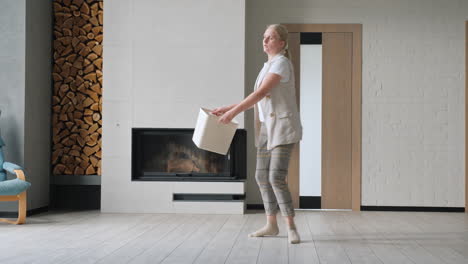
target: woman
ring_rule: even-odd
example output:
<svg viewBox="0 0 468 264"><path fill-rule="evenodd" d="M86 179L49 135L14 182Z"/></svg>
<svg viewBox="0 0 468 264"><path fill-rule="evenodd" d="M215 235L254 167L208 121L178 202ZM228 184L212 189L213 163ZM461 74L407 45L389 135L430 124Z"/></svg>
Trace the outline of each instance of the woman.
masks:
<svg viewBox="0 0 468 264"><path fill-rule="evenodd" d="M282 214L286 219L288 230L288 239L290 243L300 243L300 238L294 222L295 214L290 193L286 181L290 156L293 146L302 139L302 127L296 102L293 67L289 59L288 42L288 32L284 26L276 24L267 27L263 37L263 50L268 56L268 60L258 75L254 91L240 103L215 109L211 112L220 117L219 122L227 124L238 114L254 106L255 112L255 144L257 148L257 160L255 177L261 193L267 218L267 222L264 227L248 235L252 237L277 235L279 231L276 216L279 207Z"/></svg>

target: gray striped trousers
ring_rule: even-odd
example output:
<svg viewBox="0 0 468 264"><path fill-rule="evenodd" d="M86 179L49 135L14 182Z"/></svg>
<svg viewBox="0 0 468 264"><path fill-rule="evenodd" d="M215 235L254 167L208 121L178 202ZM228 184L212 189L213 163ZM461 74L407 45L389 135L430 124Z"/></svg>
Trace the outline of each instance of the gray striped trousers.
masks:
<svg viewBox="0 0 468 264"><path fill-rule="evenodd" d="M294 209L292 203L292 199L286 180L292 148L293 148L295 143L282 145L277 146L270 150L267 150L267 136L265 126L262 122L260 132L257 153L257 158L255 178L259 187L264 205L266 215L276 215L279 206L282 216L295 216Z"/></svg>

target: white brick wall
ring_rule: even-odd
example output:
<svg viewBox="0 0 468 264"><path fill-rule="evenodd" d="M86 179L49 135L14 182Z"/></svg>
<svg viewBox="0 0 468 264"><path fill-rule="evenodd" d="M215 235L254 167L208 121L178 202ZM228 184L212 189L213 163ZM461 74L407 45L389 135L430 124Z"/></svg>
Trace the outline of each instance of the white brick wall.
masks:
<svg viewBox="0 0 468 264"><path fill-rule="evenodd" d="M362 205L415 206L437 206L464 207L464 68L465 22L468 18L468 0L391 0L361 0L357 1L337 0L257 0L246 2L246 93L250 93L257 74L265 58L261 51L261 36L266 25L272 23L363 23L362 144ZM253 179L254 165L250 163L249 176L252 181L248 183L248 203L262 203ZM252 114L248 114L245 126L253 132ZM250 146L249 161L255 157L255 150Z"/></svg>

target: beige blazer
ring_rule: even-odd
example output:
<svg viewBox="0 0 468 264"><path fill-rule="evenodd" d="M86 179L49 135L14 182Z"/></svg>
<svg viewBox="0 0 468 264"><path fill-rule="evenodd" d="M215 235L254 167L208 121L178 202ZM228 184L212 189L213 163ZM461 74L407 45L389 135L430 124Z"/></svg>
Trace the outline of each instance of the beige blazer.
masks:
<svg viewBox="0 0 468 264"><path fill-rule="evenodd" d="M279 145L299 142L302 138L302 126L296 101L294 76L293 67L289 59L280 54L271 60L266 67L270 67L271 63L277 59L287 60L290 71L290 77L287 83L281 82L270 90L270 93L268 94L254 106L255 138L255 146L258 147L259 136L261 123L259 117L259 112L257 104L261 104L261 108L265 115L264 120L268 137L267 148L269 150ZM258 89L262 81L258 75L255 85L254 90ZM267 68L265 72L269 72Z"/></svg>

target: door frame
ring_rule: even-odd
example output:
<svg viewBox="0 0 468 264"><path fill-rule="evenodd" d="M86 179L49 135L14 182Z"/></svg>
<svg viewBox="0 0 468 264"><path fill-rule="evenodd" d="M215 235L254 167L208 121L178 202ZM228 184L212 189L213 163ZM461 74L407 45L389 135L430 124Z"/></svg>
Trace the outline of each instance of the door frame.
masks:
<svg viewBox="0 0 468 264"><path fill-rule="evenodd" d="M352 159L351 164L351 202L353 211L361 211L361 163L362 157L361 153L362 137L361 131L362 123L362 24L284 24L290 33L312 32L327 33L352 33L353 38L352 43L353 46L352 51L352 96L351 139L352 143L351 150L351 155ZM299 143L294 150L291 161L291 172L288 177L288 183L292 196L294 207L299 209ZM297 91L298 99L300 95Z"/></svg>
<svg viewBox="0 0 468 264"><path fill-rule="evenodd" d="M467 143L468 137L468 84L468 21L466 21L465 24L465 213L468 213L468 173L467 169L468 159L468 141Z"/></svg>

